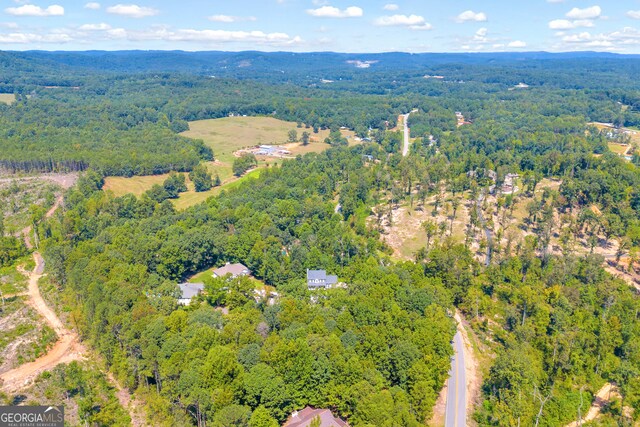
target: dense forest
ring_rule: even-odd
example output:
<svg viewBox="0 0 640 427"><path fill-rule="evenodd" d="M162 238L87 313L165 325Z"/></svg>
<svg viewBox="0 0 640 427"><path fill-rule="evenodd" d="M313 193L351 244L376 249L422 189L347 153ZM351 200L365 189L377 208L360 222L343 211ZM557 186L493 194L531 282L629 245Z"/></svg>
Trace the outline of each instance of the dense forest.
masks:
<svg viewBox="0 0 640 427"><path fill-rule="evenodd" d="M59 287L62 304L83 339L99 352L118 379L145 401L153 425L276 426L303 406L327 407L355 427L425 425L449 370L457 309L487 346L486 371L473 421L482 426L565 425L575 421L604 382L616 383L621 398L607 406L602 423L630 425L640 417L640 299L632 286L604 271L605 259L592 249L617 240L620 256L640 253L640 174L637 147L630 161L610 151L608 134L587 123L596 121L634 128L640 124L640 95L634 75L639 59L608 55L579 57L529 54L526 59L510 56L379 56L380 65L363 71L347 67L343 56L267 54L179 53L2 53L0 67L7 72L0 87L17 94L17 102L0 108L0 165L11 171L84 170L76 186L65 194L63 208L37 225L49 277ZM102 189L105 176L189 171L208 189L213 179L199 163L216 155L204 143L177 136L192 120L223 117L232 114L271 116L300 123L310 129L331 128L330 150L289 159L197 206L178 212L169 200L185 189L184 175L173 175L141 196L116 196ZM400 205L423 209L433 200L433 220L424 223L424 244L411 261L398 261L385 239L383 222L391 223ZM530 200L517 239L502 237L501 221L481 217L488 196L512 173L521 176L522 194ZM178 285L200 271L238 261L250 268L254 278L205 279L206 292L186 307L177 305ZM336 289L308 291L306 269L324 269L341 279ZM399 115L414 110L408 120L414 140L408 156L401 156L402 133L394 130ZM511 216L516 196L497 192L495 218ZM253 58L255 69L227 73L214 64L245 59ZM460 240L452 233L456 212L468 204L469 222ZM368 141L346 148L337 129L343 125ZM273 287L278 295L271 299L256 293L257 284ZM578 253L576 240L592 241L591 254ZM285 73L260 73L285 61L291 65ZM175 55L184 55L188 68L171 69ZM10 260L26 250L12 239ZM238 174L255 160L237 158ZM497 238L473 245L489 229ZM61 78L50 71L56 66L70 70ZM455 112L461 112L468 124L458 127ZM536 190L544 179L559 185ZM446 209L451 220L435 222ZM425 74L442 75L444 79L424 79Z"/></svg>

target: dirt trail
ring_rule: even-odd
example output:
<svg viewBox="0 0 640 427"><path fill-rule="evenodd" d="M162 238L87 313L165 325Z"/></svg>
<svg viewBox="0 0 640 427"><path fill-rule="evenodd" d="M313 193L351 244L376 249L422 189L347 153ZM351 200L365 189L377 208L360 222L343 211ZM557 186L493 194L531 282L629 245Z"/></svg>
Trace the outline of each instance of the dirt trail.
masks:
<svg viewBox="0 0 640 427"><path fill-rule="evenodd" d="M599 416L603 408L608 404L611 397L618 396L619 398L619 394L615 385L611 383L606 383L597 393L587 414L580 421L575 421L564 427L577 427L584 423L594 420Z"/></svg>
<svg viewBox="0 0 640 427"><path fill-rule="evenodd" d="M145 418L142 412L142 406L139 401L133 398L129 392L119 384L119 383L110 371L107 375L108 380L116 389L116 396L122 407L126 409L129 413L131 418L133 427L143 427L148 425L144 419Z"/></svg>
<svg viewBox="0 0 640 427"><path fill-rule="evenodd" d="M29 298L27 302L33 308L44 318L46 322L58 334L58 340L48 353L32 362L20 366L1 375L2 389L6 392L15 392L28 385L42 372L53 368L61 363L67 363L84 358L86 350L80 342L76 333L66 329L54 312L48 307L41 295L38 286L38 281L43 275L44 262L39 253L33 253L36 264L33 273L27 273L21 268L21 272L28 275L29 279L28 294Z"/></svg>
<svg viewBox="0 0 640 427"><path fill-rule="evenodd" d="M29 250L33 249L33 245L31 241L32 226L30 225L22 230L22 235L24 236L25 244ZM45 218L50 218L55 212L62 204L63 200L63 196L61 195L56 198L54 205L45 213Z"/></svg>

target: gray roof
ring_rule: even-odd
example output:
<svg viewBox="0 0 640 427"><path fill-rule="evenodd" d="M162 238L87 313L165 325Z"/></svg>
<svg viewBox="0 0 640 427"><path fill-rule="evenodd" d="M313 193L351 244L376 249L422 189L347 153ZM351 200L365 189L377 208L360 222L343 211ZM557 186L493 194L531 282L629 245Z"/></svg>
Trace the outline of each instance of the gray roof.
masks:
<svg viewBox="0 0 640 427"><path fill-rule="evenodd" d="M223 277L230 273L232 277L234 277L249 275L250 271L247 267L240 263L233 264L228 264L213 271L214 277Z"/></svg>
<svg viewBox="0 0 640 427"><path fill-rule="evenodd" d="M337 276L333 275L327 275L326 270L307 270L307 282L309 287L325 287L336 284L338 280Z"/></svg>
<svg viewBox="0 0 640 427"><path fill-rule="evenodd" d="M178 285L180 289L181 293L181 299L191 299L197 295L204 290L204 283L183 283Z"/></svg>

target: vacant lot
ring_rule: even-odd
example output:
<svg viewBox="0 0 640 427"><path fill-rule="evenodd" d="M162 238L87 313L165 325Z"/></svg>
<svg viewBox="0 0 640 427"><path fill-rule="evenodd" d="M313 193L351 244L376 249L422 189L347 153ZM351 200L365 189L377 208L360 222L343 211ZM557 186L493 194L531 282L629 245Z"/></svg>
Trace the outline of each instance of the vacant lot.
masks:
<svg viewBox="0 0 640 427"><path fill-rule="evenodd" d="M14 102L15 100L15 95L13 94L8 94L0 93L0 103L10 104Z"/></svg>

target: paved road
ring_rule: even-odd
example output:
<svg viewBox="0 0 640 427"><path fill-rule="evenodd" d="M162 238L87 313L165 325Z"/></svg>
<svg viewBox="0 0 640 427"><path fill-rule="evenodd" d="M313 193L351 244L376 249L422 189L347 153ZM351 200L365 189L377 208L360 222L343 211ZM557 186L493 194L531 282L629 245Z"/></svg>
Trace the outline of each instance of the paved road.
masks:
<svg viewBox="0 0 640 427"><path fill-rule="evenodd" d="M466 378L464 348L461 332L455 333L453 345L454 349L454 356L452 360L447 387L447 394L445 416L445 427L466 427Z"/></svg>
<svg viewBox="0 0 640 427"><path fill-rule="evenodd" d="M409 130L408 121L410 113L407 113L403 115L404 119L403 121L404 125L404 137L403 152L403 156L407 156L409 151Z"/></svg>

